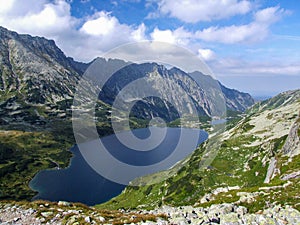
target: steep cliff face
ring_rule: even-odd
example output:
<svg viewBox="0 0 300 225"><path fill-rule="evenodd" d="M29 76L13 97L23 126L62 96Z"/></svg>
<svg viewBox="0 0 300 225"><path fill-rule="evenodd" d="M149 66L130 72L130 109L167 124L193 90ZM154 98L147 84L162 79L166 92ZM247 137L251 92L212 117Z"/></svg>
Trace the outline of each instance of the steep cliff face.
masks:
<svg viewBox="0 0 300 225"><path fill-rule="evenodd" d="M0 117L1 115L0 124L16 128L29 129L48 123L50 119L63 119L71 117L71 107L77 83L81 76L89 65L84 63L77 62L70 58L66 57L62 51L57 47L54 41L39 37L33 37L29 35L21 35L15 32L10 31L0 26Z"/></svg>
<svg viewBox="0 0 300 225"><path fill-rule="evenodd" d="M131 64L118 71L109 79L100 95L100 99L110 104L112 104L119 93L124 96L121 97L123 101L135 100L140 98L140 100L133 109L133 113L137 116L141 116L148 119L159 116L169 121L174 120L179 117L178 113L181 112L188 114L194 114L192 108L188 107L189 103L195 104L194 105L200 115L210 115L212 103L208 99L205 94L204 90L200 88L194 80L184 72L176 68L173 68L169 70L163 66L155 63L145 63L143 64ZM131 87L131 91L125 94L121 93L124 87L133 83L138 80L142 81ZM141 96L150 96L145 98Z"/></svg>
<svg viewBox="0 0 300 225"><path fill-rule="evenodd" d="M0 36L1 34L0 47L1 51L0 56L1 69L0 86L1 92L6 94L9 98L18 96L28 103L38 104L43 103L54 103L65 99L72 98L74 87L80 75L72 67L72 61L65 56L61 50L57 47L53 41L37 37L32 37L28 35L20 35L14 32L11 32L3 28L0 28ZM2 97L6 97L3 93Z"/></svg>
<svg viewBox="0 0 300 225"><path fill-rule="evenodd" d="M236 111L244 111L255 103L252 97L247 93L240 92L236 90L227 88L221 84L220 85L223 93L224 93L226 101L226 104L229 109Z"/></svg>
<svg viewBox="0 0 300 225"><path fill-rule="evenodd" d="M162 65L154 63L146 63L142 64L129 64L115 73L109 80L104 87L100 95L100 99L110 104L112 104L117 96L125 86L139 79L144 79L145 83L137 87L133 87L132 96L125 96L129 99L135 99L139 96L144 96L145 93L153 93L158 96L162 96L162 101L152 97L144 99L137 104L134 109L134 113L138 116L149 119L159 116L169 121L178 118L178 111L182 111L186 110L186 113L192 114L192 109L187 107L189 101L195 106L200 116L221 116L227 109L235 111L243 111L253 104L254 102L250 95L226 88L216 80L199 72L189 74L177 68L168 69Z"/></svg>
<svg viewBox="0 0 300 225"><path fill-rule="evenodd" d="M248 93L244 93L233 89L230 89L226 87L216 80L210 76L205 75L202 73L197 71L189 74L197 83L202 89L207 90L207 96L210 98L215 98L219 91L220 89L223 94L225 98L226 106L229 110L237 111L241 111L242 112L254 104L254 101L252 97Z"/></svg>

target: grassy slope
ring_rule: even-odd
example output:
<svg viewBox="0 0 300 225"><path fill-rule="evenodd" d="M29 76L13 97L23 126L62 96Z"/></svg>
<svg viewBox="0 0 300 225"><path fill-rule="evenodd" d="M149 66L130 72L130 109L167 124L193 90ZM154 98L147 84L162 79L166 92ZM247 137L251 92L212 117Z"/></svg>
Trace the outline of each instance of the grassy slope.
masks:
<svg viewBox="0 0 300 225"><path fill-rule="evenodd" d="M162 204L177 205L193 204L196 205L209 205L214 203L231 202L247 206L252 211L256 211L262 208L271 202L277 202L283 204L289 204L299 209L299 197L300 183L299 179L293 179L289 185L283 191L282 187L261 191L259 187L266 187L279 186L287 183L287 181L281 181L278 174L268 185L263 183L266 175L270 158L274 156L277 158L281 174L298 171L300 167L299 162L300 156L295 156L292 160L285 156L280 151L284 143L291 126L294 122L300 122L297 118L300 107L300 91L296 92L282 94L270 100L257 104L249 110L246 116L236 124L227 124L228 129L221 135L214 137L216 139L204 144L194 152L192 156L185 162L183 167L169 179L149 186L136 187L130 186L125 189L120 195L106 203L98 206L100 208L108 208L112 209L123 208L153 208ZM219 151L211 165L204 170L199 170L199 165L203 151L211 148L210 142L220 141L220 145L216 147ZM201 204L200 199L207 193L209 193L219 187L236 186L238 185L240 190L232 190L228 192L213 195L213 200ZM248 192L255 193L255 202L238 202L241 192ZM155 178L163 175L163 173L172 173L172 171L166 171L140 179L141 181Z"/></svg>
<svg viewBox="0 0 300 225"><path fill-rule="evenodd" d="M48 107L36 105L28 105L20 100L20 109L18 115L10 113L15 111L7 111L7 109L0 108L2 114L10 123L0 125L0 199L25 200L30 200L36 193L28 187L29 183L36 173L42 170L57 167L58 164L60 168L68 167L72 153L68 150L76 143L74 139L70 108L72 104L72 100L57 102L57 104ZM112 134L113 130L110 123L110 106L99 101L95 114L97 120L96 125L99 136L104 136ZM133 129L147 126L147 121L131 118L130 125ZM42 117L43 123L39 124L35 123ZM60 114L64 114L63 118L59 118Z"/></svg>
<svg viewBox="0 0 300 225"><path fill-rule="evenodd" d="M37 172L43 169L56 167L56 162L61 167L66 167L71 157L71 152L67 151L74 143L74 141L72 136L70 123L61 121L57 121L55 129L47 131L31 131L33 132L26 131L14 130L0 131L0 144L1 148L0 163L0 190L1 192L0 199L30 199L36 194L28 188L28 184L29 182Z"/></svg>

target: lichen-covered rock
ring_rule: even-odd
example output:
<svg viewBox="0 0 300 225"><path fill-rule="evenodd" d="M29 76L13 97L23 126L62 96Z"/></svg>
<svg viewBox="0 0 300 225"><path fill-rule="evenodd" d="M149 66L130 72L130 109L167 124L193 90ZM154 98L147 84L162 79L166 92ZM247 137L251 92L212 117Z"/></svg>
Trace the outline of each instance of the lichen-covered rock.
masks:
<svg viewBox="0 0 300 225"><path fill-rule="evenodd" d="M237 214L235 213L227 213L229 214L224 214L220 215L220 224L223 225L238 225L242 223L240 219L239 219Z"/></svg>

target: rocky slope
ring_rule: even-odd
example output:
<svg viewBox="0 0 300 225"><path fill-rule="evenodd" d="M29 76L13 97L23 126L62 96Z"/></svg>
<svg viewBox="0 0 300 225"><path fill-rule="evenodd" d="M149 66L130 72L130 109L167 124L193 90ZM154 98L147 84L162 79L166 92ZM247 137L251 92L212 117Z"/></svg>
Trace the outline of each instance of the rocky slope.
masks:
<svg viewBox="0 0 300 225"><path fill-rule="evenodd" d="M20 35L14 32L9 31L4 28L0 27L0 75L0 90L1 94L0 103L0 107L1 123L10 125L17 124L23 124L29 127L33 124L41 124L45 123L45 117L66 117L66 109L70 107L74 93L76 84L80 76L76 68L73 67L74 61L66 57L62 51L57 47L53 41L38 37L32 37L28 35ZM63 106L69 104L69 107Z"/></svg>
<svg viewBox="0 0 300 225"><path fill-rule="evenodd" d="M176 173L170 170L139 179L139 183L146 183L150 180L168 173L174 174L165 181L151 185L138 187L130 186L125 189L121 195L98 207L117 208L121 207L130 208L153 208L162 205L180 205L207 206L220 203L227 202L246 207L251 212L262 210L274 204L290 205L300 210L299 199L300 181L299 128L300 90L283 93L269 100L256 104L250 109L242 120L229 122L224 133L217 135L212 135L208 142L199 147L190 158L182 162L182 168ZM201 168L203 153L208 150L219 152L211 164ZM212 143L219 143L218 147Z"/></svg>
<svg viewBox="0 0 300 225"><path fill-rule="evenodd" d="M206 95L211 99L215 98L215 97L220 89L223 94L225 98L225 99L227 110L239 111L243 112L255 103L251 95L232 89L230 89L226 87L219 82L212 78L211 76L205 75L203 73L196 71L197 72L189 73L189 74L197 83L200 87L201 89L206 90Z"/></svg>
<svg viewBox="0 0 300 225"><path fill-rule="evenodd" d="M225 225L234 224L238 225L241 224L246 225L251 224L255 225L268 224L286 224L297 225L300 218L300 212L288 206L283 207L279 205L266 209L255 214L249 213L245 207L227 203L219 204L204 208L200 207L186 206L178 207L164 206L150 211L144 210L125 210L123 209L114 211L104 210L99 210L95 208L86 206L76 203L61 202L55 203L40 202L29 203L15 203L11 202L5 203L0 203L0 225L13 224L33 225L34 224L51 224L56 225L65 224L69 225L82 224L134 224L153 225L157 224L161 225L174 224L218 224Z"/></svg>

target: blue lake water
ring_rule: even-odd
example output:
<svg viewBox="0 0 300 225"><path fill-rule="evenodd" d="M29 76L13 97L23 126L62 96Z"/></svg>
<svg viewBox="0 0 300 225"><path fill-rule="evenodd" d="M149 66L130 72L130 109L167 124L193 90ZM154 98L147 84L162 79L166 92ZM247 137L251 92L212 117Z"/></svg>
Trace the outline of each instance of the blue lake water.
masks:
<svg viewBox="0 0 300 225"><path fill-rule="evenodd" d="M40 171L31 181L29 185L34 190L39 191L38 195L33 198L54 201L63 200L73 202L81 202L90 205L98 204L106 201L120 194L126 185L111 181L98 173L87 163L77 145L70 149L73 154L69 167L65 169L53 169ZM195 142L199 144L203 142L208 138L208 134L204 131L196 129L176 128L166 128L166 132L165 136L159 145L155 145L153 149L146 151L137 151L128 147L118 140L117 135L111 135L100 139L105 147L114 158L127 164L143 168L149 165L157 165L148 170L141 170L137 169L138 173L134 174L132 178L167 169L193 152L196 148L191 143ZM156 133L159 137L162 128L151 127L133 130L134 136L140 139L147 139L151 134ZM112 174L118 170L113 165L106 169ZM172 161L160 165L159 163L169 157L172 154ZM185 134L184 139L178 144L183 131ZM123 138L130 133L130 131L122 132ZM96 151L98 149L91 149L91 154ZM175 153L174 148L179 148ZM92 143L90 148L94 148Z"/></svg>

